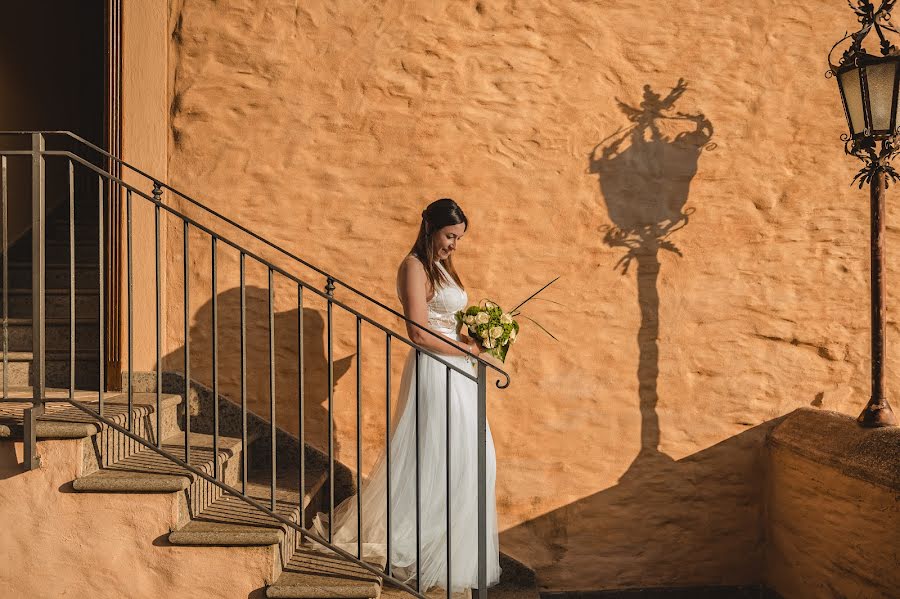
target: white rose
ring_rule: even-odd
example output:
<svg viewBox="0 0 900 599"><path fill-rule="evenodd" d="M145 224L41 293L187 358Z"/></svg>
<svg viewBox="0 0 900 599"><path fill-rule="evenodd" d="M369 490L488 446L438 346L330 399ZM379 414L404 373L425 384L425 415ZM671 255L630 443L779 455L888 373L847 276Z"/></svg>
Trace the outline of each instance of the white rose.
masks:
<svg viewBox="0 0 900 599"><path fill-rule="evenodd" d="M480 335L482 338L487 339L489 338L489 330L487 329L485 329Z"/></svg>
<svg viewBox="0 0 900 599"><path fill-rule="evenodd" d="M464 321L467 325L471 325L475 323L475 317L472 315L469 315L465 316Z"/></svg>
<svg viewBox="0 0 900 599"><path fill-rule="evenodd" d="M474 321L478 324L485 324L489 322L490 318L489 314L486 312L479 312L476 317Z"/></svg>
<svg viewBox="0 0 900 599"><path fill-rule="evenodd" d="M511 315L507 313L503 313L500 318L500 322L503 324L510 324L514 321Z"/></svg>
<svg viewBox="0 0 900 599"><path fill-rule="evenodd" d="M489 349L494 348L496 344L496 342L492 339L486 339L484 343L484 346Z"/></svg>
<svg viewBox="0 0 900 599"><path fill-rule="evenodd" d="M488 301L486 302L485 303L485 307L488 309L492 309L498 306L495 304L489 301Z"/></svg>
<svg viewBox="0 0 900 599"><path fill-rule="evenodd" d="M490 336L492 339L496 339L500 338L503 334L503 328L498 326L495 326L490 329Z"/></svg>

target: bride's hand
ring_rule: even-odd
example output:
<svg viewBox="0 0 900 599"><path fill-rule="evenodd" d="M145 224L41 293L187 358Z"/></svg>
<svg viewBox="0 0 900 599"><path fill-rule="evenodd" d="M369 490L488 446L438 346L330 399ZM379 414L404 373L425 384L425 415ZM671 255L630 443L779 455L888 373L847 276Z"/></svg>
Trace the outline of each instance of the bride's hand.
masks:
<svg viewBox="0 0 900 599"><path fill-rule="evenodd" d="M473 338L469 335L467 331L464 330L460 332L460 340L465 349L474 356L479 356L485 349Z"/></svg>

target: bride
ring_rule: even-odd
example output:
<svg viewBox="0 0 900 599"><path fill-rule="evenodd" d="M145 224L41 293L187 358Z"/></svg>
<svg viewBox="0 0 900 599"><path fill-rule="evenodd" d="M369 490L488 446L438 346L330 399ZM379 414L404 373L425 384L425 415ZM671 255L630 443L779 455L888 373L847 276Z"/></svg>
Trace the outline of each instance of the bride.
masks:
<svg viewBox="0 0 900 599"><path fill-rule="evenodd" d="M410 349L403 371L396 411L391 426L390 453L390 563L393 576L407 582L417 579L422 593L435 585L447 589L447 423L446 366L422 352ZM434 353L464 372L475 374L475 363L465 352L478 355L482 349L472 340L458 335L454 313L467 307L468 298L451 259L469 224L461 208L452 199L438 199L423 211L419 232L413 248L400 265L397 278L398 293L406 317L438 334L442 340L407 322L408 337L419 347ZM450 587L455 592L478 587L477 502L477 384L451 370L450 406ZM386 460L383 454L361 488L363 560L385 562L387 553ZM495 497L495 453L489 426L487 430L487 579L489 587L499 582L500 572ZM352 496L335 508L331 543L356 556L357 552L357 496ZM416 427L419 433L419 488L420 530L417 561L416 500ZM327 539L328 515L320 513L313 520L315 532ZM418 383L418 423L416 416L416 383Z"/></svg>

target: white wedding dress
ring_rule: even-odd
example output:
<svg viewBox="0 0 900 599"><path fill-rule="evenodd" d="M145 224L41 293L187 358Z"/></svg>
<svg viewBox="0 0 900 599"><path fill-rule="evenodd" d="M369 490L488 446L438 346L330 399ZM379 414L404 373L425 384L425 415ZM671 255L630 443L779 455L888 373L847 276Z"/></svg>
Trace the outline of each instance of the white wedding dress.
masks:
<svg viewBox="0 0 900 599"><path fill-rule="evenodd" d="M447 589L446 447L447 367L423 353L419 354L419 499L421 530L419 545L421 564L417 568L416 501L416 403L415 388L416 352L411 348L404 367L392 425L390 448L391 507L390 512L390 544L392 575L410 583L418 576L422 592L434 586ZM478 587L477 510L477 384L451 370L450 427L451 591ZM363 558L368 561L384 561L387 552L386 461L383 453L361 489ZM438 287L433 298L427 304L429 329L458 340L454 313L467 307L467 294L448 277L450 284ZM495 494L496 458L489 426L487 432L487 586L499 583L500 573ZM357 556L357 495L335 507L332 543L345 551ZM464 371L475 374L475 366L464 357L441 355L442 359ZM314 530L324 539L328 538L328 515L320 513L313 520Z"/></svg>

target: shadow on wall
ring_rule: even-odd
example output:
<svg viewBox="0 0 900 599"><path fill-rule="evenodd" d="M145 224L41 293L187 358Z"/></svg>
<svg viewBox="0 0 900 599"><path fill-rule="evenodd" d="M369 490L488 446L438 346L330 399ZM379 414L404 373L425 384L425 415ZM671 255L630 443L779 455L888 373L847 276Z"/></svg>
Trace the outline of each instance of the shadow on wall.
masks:
<svg viewBox="0 0 900 599"><path fill-rule="evenodd" d="M521 558L535 570L539 584L554 590L604 590L658 587L662 588L751 585L760 583L763 563L764 439L779 420L773 420L755 427L711 447L677 461L661 457L636 459L617 484L501 533L501 545L534 547L537 553Z"/></svg>
<svg viewBox="0 0 900 599"><path fill-rule="evenodd" d="M625 275L633 261L637 261L638 303L642 321L637 337L640 358L637 371L641 417L641 452L636 460L657 457L660 435L656 406L658 402L657 382L659 370L659 296L657 286L660 268L659 251L669 251L681 257L682 253L670 238L673 233L685 227L695 208L685 208L702 149L715 147L709 143L713 133L712 123L701 113L691 114L675 111L675 104L688 88L683 79L664 98L645 84L641 103L636 108L618 101L621 110L632 124L597 145L591 153L589 171L597 175L611 224L605 227L604 243L612 247L625 247L627 252L616 265Z"/></svg>
<svg viewBox="0 0 900 599"><path fill-rule="evenodd" d="M326 405L328 394L327 355L324 343L325 323L321 313L316 309L303 307L304 423L306 441L321 450L327 451L328 414ZM248 409L266 420L270 420L268 289L246 286L246 377ZM299 434L299 406L298 309L275 312L275 369L276 426L294 435ZM240 288L234 288L217 295L218 331L218 366L219 394L239 405L241 394L240 327ZM212 301L208 300L194 315L190 332L191 378L211 388ZM163 358L170 370L182 371L184 362L184 345ZM353 355L334 360L334 385L348 372ZM198 430L203 421L192 421L192 430ZM222 431L234 431L233 426L223 423ZM335 452L339 435L335 431Z"/></svg>
<svg viewBox="0 0 900 599"><path fill-rule="evenodd" d="M664 97L645 84L641 103L635 108L619 100L619 106L630 124L596 145L589 158L589 172L596 175L611 224L604 228L604 244L627 251L614 267L626 275L633 261L637 263L638 300L641 322L637 337L639 356L637 371L641 419L640 451L617 485L503 532L501 540L513 546L544 548L524 560L536 570L540 584L563 590L592 590L655 586L682 586L702 584L743 584L756 582L762 556L760 515L762 478L760 456L763 441L773 422L761 425L677 462L659 451L660 430L657 412L659 361L659 252L666 251L683 256L670 237L688 224L694 209L685 207L703 148L712 149L713 124L701 113L691 114L675 110L675 105L688 88L681 79Z"/></svg>

